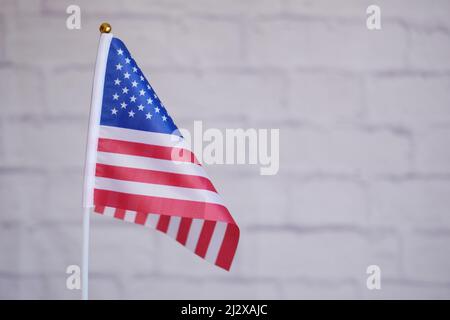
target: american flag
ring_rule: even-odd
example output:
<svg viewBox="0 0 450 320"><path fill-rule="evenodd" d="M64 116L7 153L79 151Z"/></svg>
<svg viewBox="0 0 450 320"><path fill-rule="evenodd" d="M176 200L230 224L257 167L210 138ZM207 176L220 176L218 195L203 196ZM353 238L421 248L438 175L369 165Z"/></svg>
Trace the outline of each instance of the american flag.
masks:
<svg viewBox="0 0 450 320"><path fill-rule="evenodd" d="M239 238L239 229L207 175L204 169L186 144L165 107L122 41L110 35L101 35L108 38L103 43L106 68L96 67L96 72L104 72L100 114L96 129L95 167L92 187L94 212L155 229L164 233L199 256L228 271L233 261Z"/></svg>

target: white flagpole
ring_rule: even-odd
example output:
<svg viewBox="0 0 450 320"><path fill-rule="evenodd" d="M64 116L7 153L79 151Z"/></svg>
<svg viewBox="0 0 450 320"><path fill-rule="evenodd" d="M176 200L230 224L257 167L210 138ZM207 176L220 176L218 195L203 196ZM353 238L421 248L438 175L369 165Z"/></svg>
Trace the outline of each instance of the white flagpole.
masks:
<svg viewBox="0 0 450 320"><path fill-rule="evenodd" d="M90 214L90 208L85 206L83 216L83 237L82 260L82 300L88 300L88 275L89 269L88 271L89 265L89 238L90 218L89 220Z"/></svg>
<svg viewBox="0 0 450 320"><path fill-rule="evenodd" d="M88 295L89 256L89 242L90 220L90 214L91 210L94 206L94 201L93 196L95 180L96 153L98 141L98 136L103 97L103 92L106 68L110 44L113 36L111 33L111 26L107 23L101 23L100 30L101 33L96 62L93 85L89 123L86 152L84 176L83 199L83 234L82 257L82 268L81 272L82 280L82 300L88 300L89 294Z"/></svg>

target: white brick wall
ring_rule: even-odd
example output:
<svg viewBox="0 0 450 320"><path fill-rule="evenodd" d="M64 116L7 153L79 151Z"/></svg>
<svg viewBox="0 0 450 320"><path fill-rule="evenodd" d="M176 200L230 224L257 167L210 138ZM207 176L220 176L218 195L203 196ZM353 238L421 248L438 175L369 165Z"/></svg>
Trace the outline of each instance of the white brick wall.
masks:
<svg viewBox="0 0 450 320"><path fill-rule="evenodd" d="M241 228L241 242L231 274L214 268L166 237L136 226L98 216L92 217L91 270L91 297L101 298L450 298L450 59L449 0L377 0L382 10L382 31L368 31L365 26L365 8L374 1L238 0L98 1L0 0L0 298L48 298L79 299L80 292L65 289L66 266L81 263L81 179L92 78L100 21L110 21L117 36L123 39L181 127L192 128L193 120L204 120L204 127L233 128L280 128L280 172L274 177L259 176L257 168L249 166L212 166L207 168ZM70 31L65 28L66 6L76 3L82 8L82 30ZM382 291L366 290L366 266L377 263L382 269Z"/></svg>

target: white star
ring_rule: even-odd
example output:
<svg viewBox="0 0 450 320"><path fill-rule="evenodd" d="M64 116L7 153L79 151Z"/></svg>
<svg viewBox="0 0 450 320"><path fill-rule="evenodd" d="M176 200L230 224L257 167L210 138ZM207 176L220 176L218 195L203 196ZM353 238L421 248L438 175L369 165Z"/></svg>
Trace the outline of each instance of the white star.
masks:
<svg viewBox="0 0 450 320"><path fill-rule="evenodd" d="M129 90L127 87L124 87L122 90L124 94L127 94Z"/></svg>
<svg viewBox="0 0 450 320"><path fill-rule="evenodd" d="M135 67L132 68L133 72L135 72L136 73L138 69Z"/></svg>
<svg viewBox="0 0 450 320"><path fill-rule="evenodd" d="M134 95L130 97L130 101L133 102L137 101L136 100L136 98Z"/></svg>
<svg viewBox="0 0 450 320"><path fill-rule="evenodd" d="M117 78L117 79L114 80L115 85L120 85L121 81L121 80Z"/></svg>
<svg viewBox="0 0 450 320"><path fill-rule="evenodd" d="M156 107L154 108L156 113L159 113L160 112L160 108L158 107Z"/></svg>
<svg viewBox="0 0 450 320"><path fill-rule="evenodd" d="M149 113L146 114L146 119L151 119L152 117L153 116Z"/></svg>
<svg viewBox="0 0 450 320"><path fill-rule="evenodd" d="M144 78L141 74L140 79L142 81L144 81Z"/></svg>
<svg viewBox="0 0 450 320"><path fill-rule="evenodd" d="M116 70L121 70L123 66L119 63L119 64L116 65Z"/></svg>
<svg viewBox="0 0 450 320"><path fill-rule="evenodd" d="M167 120L167 118L164 114L164 116L162 116L162 120L165 121Z"/></svg>
<svg viewBox="0 0 450 320"><path fill-rule="evenodd" d="M112 108L114 109L111 109L111 113L114 115L116 115L118 111L116 108Z"/></svg>
<svg viewBox="0 0 450 320"><path fill-rule="evenodd" d="M121 108L124 109L126 109L127 105L125 102L122 102L121 104Z"/></svg>
<svg viewBox="0 0 450 320"><path fill-rule="evenodd" d="M154 98L157 99L158 97L155 92L154 94Z"/></svg>
<svg viewBox="0 0 450 320"><path fill-rule="evenodd" d="M134 117L135 113L131 110L131 111L127 113L129 113L129 117Z"/></svg>
<svg viewBox="0 0 450 320"><path fill-rule="evenodd" d="M142 111L144 110L144 107L141 103L138 107L139 110Z"/></svg>
<svg viewBox="0 0 450 320"><path fill-rule="evenodd" d="M127 71L125 74L124 72L124 78L129 79L130 75Z"/></svg>
<svg viewBox="0 0 450 320"><path fill-rule="evenodd" d="M147 89L150 90L151 88L149 84L147 84Z"/></svg>
<svg viewBox="0 0 450 320"><path fill-rule="evenodd" d="M150 98L148 98L147 101L148 104L152 104L153 100Z"/></svg>
<svg viewBox="0 0 450 320"><path fill-rule="evenodd" d="M137 82L135 81L132 82L132 87L137 87Z"/></svg>
<svg viewBox="0 0 450 320"><path fill-rule="evenodd" d="M122 55L123 54L123 50L122 49L118 49L117 51L118 55Z"/></svg>
<svg viewBox="0 0 450 320"><path fill-rule="evenodd" d="M129 64L131 60L129 58L125 58L126 65L127 64Z"/></svg>
<svg viewBox="0 0 450 320"><path fill-rule="evenodd" d="M113 100L118 100L119 96L116 92L113 96Z"/></svg>
<svg viewBox="0 0 450 320"><path fill-rule="evenodd" d="M145 92L142 88L139 92L141 96L145 95Z"/></svg>

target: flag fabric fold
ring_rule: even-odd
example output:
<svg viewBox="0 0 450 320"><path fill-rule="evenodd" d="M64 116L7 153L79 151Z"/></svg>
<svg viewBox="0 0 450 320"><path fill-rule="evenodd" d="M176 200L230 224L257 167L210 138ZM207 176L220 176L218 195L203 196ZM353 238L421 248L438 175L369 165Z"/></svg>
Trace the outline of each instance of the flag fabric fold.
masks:
<svg viewBox="0 0 450 320"><path fill-rule="evenodd" d="M89 133L84 195L86 203L94 208L94 212L155 229L164 233L202 258L226 270L230 269L239 240L239 229L203 168L184 140L172 118L123 42L109 34L102 34L97 61L94 89L94 95L98 103L92 107Z"/></svg>

